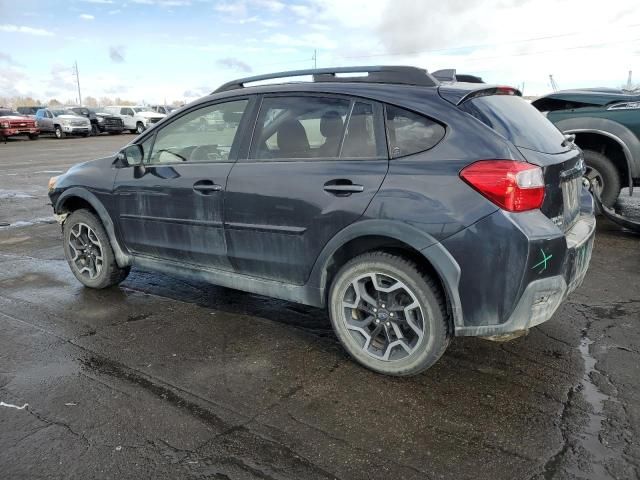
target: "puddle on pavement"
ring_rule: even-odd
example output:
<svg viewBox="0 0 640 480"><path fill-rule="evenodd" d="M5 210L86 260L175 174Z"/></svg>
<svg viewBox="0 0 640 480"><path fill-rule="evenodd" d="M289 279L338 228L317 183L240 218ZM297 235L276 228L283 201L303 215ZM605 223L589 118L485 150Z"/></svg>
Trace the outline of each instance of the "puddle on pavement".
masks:
<svg viewBox="0 0 640 480"><path fill-rule="evenodd" d="M586 477L585 472L579 471L571 472L582 478L586 478L591 480L605 480L614 478L605 470L604 463L610 455L609 449L600 441L600 435L602 431L602 424L605 419L604 410L604 402L611 400L610 396L601 392L591 378L593 372L599 373L595 367L597 360L590 354L590 347L594 342L585 335L582 339L578 347L584 363L584 374L580 384L577 389L591 408L591 412L586 412L588 419L586 426L578 434L578 442L588 453L591 457L590 465L592 472Z"/></svg>

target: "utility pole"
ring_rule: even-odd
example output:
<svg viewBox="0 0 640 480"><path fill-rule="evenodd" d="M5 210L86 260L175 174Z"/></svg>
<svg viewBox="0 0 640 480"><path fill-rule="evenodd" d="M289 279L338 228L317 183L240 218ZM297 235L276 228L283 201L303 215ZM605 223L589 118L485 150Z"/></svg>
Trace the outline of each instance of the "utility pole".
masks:
<svg viewBox="0 0 640 480"><path fill-rule="evenodd" d="M556 92L558 91L558 87L553 77L554 76L550 74L549 76L550 80L551 86L554 92Z"/></svg>
<svg viewBox="0 0 640 480"><path fill-rule="evenodd" d="M79 105L82 105L82 100L80 87L79 74L78 68L77 61L75 61L74 66L74 74L76 78L77 83L78 95Z"/></svg>
<svg viewBox="0 0 640 480"><path fill-rule="evenodd" d="M317 67L317 49L314 49L314 51L312 59L314 63L314 69L318 68Z"/></svg>
<svg viewBox="0 0 640 480"><path fill-rule="evenodd" d="M630 91L632 88L632 70L629 70L628 77L627 85L626 89Z"/></svg>

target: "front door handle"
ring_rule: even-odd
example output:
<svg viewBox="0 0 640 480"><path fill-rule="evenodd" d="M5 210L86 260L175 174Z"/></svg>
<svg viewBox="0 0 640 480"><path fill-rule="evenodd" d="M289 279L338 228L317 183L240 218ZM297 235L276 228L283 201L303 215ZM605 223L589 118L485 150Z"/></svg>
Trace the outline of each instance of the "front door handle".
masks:
<svg viewBox="0 0 640 480"><path fill-rule="evenodd" d="M341 196L347 196L353 193L359 193L364 191L364 185L355 184L350 180L338 179L340 180L332 180L324 184L324 190L330 193Z"/></svg>
<svg viewBox="0 0 640 480"><path fill-rule="evenodd" d="M193 185L193 190L204 195L207 195L212 193L217 192L222 190L222 185L216 184L210 180L200 180Z"/></svg>

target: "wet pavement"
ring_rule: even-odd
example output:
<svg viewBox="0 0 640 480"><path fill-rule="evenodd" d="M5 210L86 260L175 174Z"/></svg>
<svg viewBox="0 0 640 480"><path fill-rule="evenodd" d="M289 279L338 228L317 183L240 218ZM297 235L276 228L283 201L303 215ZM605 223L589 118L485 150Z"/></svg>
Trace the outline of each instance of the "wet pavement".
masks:
<svg viewBox="0 0 640 480"><path fill-rule="evenodd" d="M13 225L0 229L0 477L9 479L56 478L359 479L637 479L640 471L640 237L602 220L599 224L594 255L585 283L549 321L519 340L500 344L472 338L456 338L438 364L420 376L404 379L379 376L352 363L335 341L325 311L179 278L135 270L120 287L96 292L79 286L64 260L59 227L52 223L46 196L47 171L59 171L82 159L112 152L132 138L128 136L0 143L0 220Z"/></svg>

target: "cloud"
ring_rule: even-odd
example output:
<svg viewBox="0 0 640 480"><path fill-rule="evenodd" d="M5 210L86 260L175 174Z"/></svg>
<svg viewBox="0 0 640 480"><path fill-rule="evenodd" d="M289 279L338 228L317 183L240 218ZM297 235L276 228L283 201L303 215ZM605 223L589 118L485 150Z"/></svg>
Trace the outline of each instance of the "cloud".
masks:
<svg viewBox="0 0 640 480"><path fill-rule="evenodd" d="M125 59L125 52L126 48L121 45L116 46L109 46L109 56L113 63L124 63Z"/></svg>
<svg viewBox="0 0 640 480"><path fill-rule="evenodd" d="M2 24L0 27L0 31L12 33L21 33L39 36L53 36L54 33L44 29L36 28L25 26L20 26L9 24Z"/></svg>
<svg viewBox="0 0 640 480"><path fill-rule="evenodd" d="M331 50L337 48L337 43L322 33L317 33L313 32L301 35L293 36L280 33L273 34L265 39L265 42L280 46L289 47L306 47L311 49L320 48L318 49Z"/></svg>
<svg viewBox="0 0 640 480"><path fill-rule="evenodd" d="M236 58L230 57L226 57L228 58L223 58L216 61L217 65L222 67L244 72L251 72L252 68L246 63Z"/></svg>
<svg viewBox="0 0 640 480"><path fill-rule="evenodd" d="M0 53L0 63L4 63L11 66L21 66L20 62L15 61L11 55L1 52Z"/></svg>
<svg viewBox="0 0 640 480"><path fill-rule="evenodd" d="M116 9L108 11L109 16L110 15L114 15L118 14L122 12L123 11L119 9Z"/></svg>
<svg viewBox="0 0 640 480"><path fill-rule="evenodd" d="M88 14L84 13L79 15L79 18L83 20L90 21L94 20L95 18L96 17L90 14Z"/></svg>

